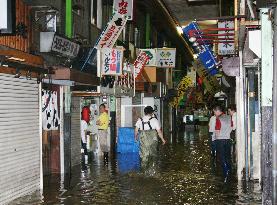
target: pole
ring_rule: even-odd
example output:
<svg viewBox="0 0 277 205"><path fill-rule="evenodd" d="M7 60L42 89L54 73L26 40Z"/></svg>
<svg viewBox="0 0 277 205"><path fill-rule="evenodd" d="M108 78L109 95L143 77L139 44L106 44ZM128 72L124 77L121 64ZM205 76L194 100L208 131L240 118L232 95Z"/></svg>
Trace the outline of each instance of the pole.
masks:
<svg viewBox="0 0 277 205"><path fill-rule="evenodd" d="M72 38L72 0L66 0L66 21L65 25L66 23L65 27L66 27L65 31L66 37L71 38Z"/></svg>
<svg viewBox="0 0 277 205"><path fill-rule="evenodd" d="M273 187L273 195L272 204L277 204L277 85L276 87L277 81L277 10L275 7L274 12L274 21L273 25L274 31L273 44L273 100L272 98L273 106L273 113L272 111L273 117L273 126L272 145L272 167Z"/></svg>

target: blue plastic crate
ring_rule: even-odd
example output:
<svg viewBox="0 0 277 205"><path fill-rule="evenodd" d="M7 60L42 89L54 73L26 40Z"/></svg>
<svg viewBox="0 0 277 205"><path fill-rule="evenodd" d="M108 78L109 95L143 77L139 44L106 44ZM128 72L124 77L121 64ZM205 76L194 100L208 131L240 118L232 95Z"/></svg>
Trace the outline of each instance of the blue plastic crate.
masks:
<svg viewBox="0 0 277 205"><path fill-rule="evenodd" d="M133 143L124 143L126 144L118 143L117 146L117 152L120 153L139 153L139 143L137 142Z"/></svg>
<svg viewBox="0 0 277 205"><path fill-rule="evenodd" d="M119 127L118 134L118 143L122 144L131 143L135 143L134 133L134 128L126 127L121 127L120 129Z"/></svg>
<svg viewBox="0 0 277 205"><path fill-rule="evenodd" d="M140 167L140 158L138 153L128 153L123 154L119 153L121 154L117 154L118 168L120 173L126 173L132 171L139 171Z"/></svg>

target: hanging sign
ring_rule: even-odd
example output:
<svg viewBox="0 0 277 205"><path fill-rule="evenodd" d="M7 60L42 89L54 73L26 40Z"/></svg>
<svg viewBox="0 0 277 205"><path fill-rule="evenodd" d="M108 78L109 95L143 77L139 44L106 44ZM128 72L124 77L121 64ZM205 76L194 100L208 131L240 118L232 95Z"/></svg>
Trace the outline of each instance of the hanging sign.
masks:
<svg viewBox="0 0 277 205"><path fill-rule="evenodd" d="M148 55L149 59L148 64L147 62L146 66L155 66L156 68L157 64L157 49L140 49L140 51L142 51L146 53Z"/></svg>
<svg viewBox="0 0 277 205"><path fill-rule="evenodd" d="M52 45L51 48L52 51L60 53L62 55L64 55L73 58L77 56L80 48L80 45L69 40L65 38L61 37L57 35L55 35L53 39Z"/></svg>
<svg viewBox="0 0 277 205"><path fill-rule="evenodd" d="M219 68L221 62L219 61L218 60L210 45L206 40L202 40L204 39L202 35L203 33L200 29L199 25L195 22L192 22L183 28L183 34L188 40L189 38L191 42L191 46L194 52L198 57L200 60L202 64L208 72L209 75L216 75L218 72L218 66ZM195 38L191 38L194 36L191 34L197 34L197 39Z"/></svg>
<svg viewBox="0 0 277 205"><path fill-rule="evenodd" d="M148 55L144 52L141 51L134 63L134 71L135 79L140 75L142 70L145 66L149 60L149 59Z"/></svg>
<svg viewBox="0 0 277 205"><path fill-rule="evenodd" d="M220 30L219 29L218 34L224 35L225 36L220 36L218 37L220 41L224 41L224 43L219 43L218 46L218 54L221 55L230 55L235 54L235 50L234 37L234 30L227 30L230 29L234 29L234 21L221 21L219 22L218 23L218 28L221 29L228 29L226 30ZM228 41L232 41L233 42L228 42Z"/></svg>
<svg viewBox="0 0 277 205"><path fill-rule="evenodd" d="M157 49L157 67L166 68L173 68L175 67L176 55L176 48L159 48L161 49Z"/></svg>
<svg viewBox="0 0 277 205"><path fill-rule="evenodd" d="M106 48L101 50L101 61L102 75L120 75L122 74L123 60L123 49L115 48L109 49L111 48Z"/></svg>
<svg viewBox="0 0 277 205"><path fill-rule="evenodd" d="M127 22L127 18L117 12L113 15L113 16L111 20L108 24L106 28L105 28L100 36L99 40L96 44L95 47L98 49L108 48L112 48L117 40Z"/></svg>
<svg viewBox="0 0 277 205"><path fill-rule="evenodd" d="M113 4L114 11L116 11L120 14L126 16L128 20L132 20L133 18L133 0L114 0L114 6Z"/></svg>

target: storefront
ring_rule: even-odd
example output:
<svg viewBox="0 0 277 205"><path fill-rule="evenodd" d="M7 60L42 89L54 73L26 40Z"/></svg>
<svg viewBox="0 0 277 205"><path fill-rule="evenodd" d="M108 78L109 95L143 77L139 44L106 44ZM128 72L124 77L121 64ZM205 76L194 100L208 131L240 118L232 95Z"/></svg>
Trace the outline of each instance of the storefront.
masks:
<svg viewBox="0 0 277 205"><path fill-rule="evenodd" d="M48 73L43 68L43 62L42 58L19 51L15 50L1 50L0 55L3 60L0 69L0 96L1 100L0 105L0 142L1 146L0 153L0 172L1 174L0 179L1 183L0 190L0 204L8 203L12 200L24 195L34 192L43 188L42 163L42 152L41 113L40 94L41 86L39 73Z"/></svg>

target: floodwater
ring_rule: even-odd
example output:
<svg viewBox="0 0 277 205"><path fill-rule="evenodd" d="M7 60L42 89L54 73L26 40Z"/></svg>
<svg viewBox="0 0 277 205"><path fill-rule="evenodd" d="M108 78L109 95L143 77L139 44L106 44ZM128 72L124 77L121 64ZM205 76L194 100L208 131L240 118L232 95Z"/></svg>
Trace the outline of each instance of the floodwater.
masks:
<svg viewBox="0 0 277 205"><path fill-rule="evenodd" d="M220 169L216 166L212 162L209 152L208 135L206 127L202 127L199 132L184 132L175 138L171 138L166 146L159 146L159 156L155 163L155 171L149 175L141 170L138 156L135 154L118 155L116 159L109 161L108 165L105 165L102 160L97 157L93 158L87 166L83 164L79 167L73 168L71 177L66 177L63 179L57 176L48 177L44 179L44 192L43 196L36 194L14 201L11 205L20 204L63 204L67 205L90 204L145 204L149 205L160 204L181 204L185 205L204 204L214 205L233 204L248 204L252 205L261 204L261 194L259 190L259 185L255 183L238 183L234 173L230 182L224 184Z"/></svg>

